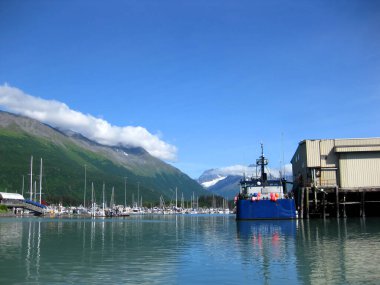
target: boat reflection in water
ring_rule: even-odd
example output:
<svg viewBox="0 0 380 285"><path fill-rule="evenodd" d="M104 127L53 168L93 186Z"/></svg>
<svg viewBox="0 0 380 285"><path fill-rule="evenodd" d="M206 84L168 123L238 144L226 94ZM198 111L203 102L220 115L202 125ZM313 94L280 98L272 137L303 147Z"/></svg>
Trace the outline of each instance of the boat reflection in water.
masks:
<svg viewBox="0 0 380 285"><path fill-rule="evenodd" d="M294 220L256 220L254 221L237 221L237 240L243 266L245 266L244 270L252 281L256 281L262 284L278 284L282 279L285 284L299 284L294 266L296 258L296 245L297 227L298 221Z"/></svg>
<svg viewBox="0 0 380 285"><path fill-rule="evenodd" d="M315 220L288 220L276 221L272 220L258 221L237 221L237 244L247 278L261 284L379 284L380 276L378 265L380 261L380 227L379 218L374 219L347 219L341 220L337 219Z"/></svg>

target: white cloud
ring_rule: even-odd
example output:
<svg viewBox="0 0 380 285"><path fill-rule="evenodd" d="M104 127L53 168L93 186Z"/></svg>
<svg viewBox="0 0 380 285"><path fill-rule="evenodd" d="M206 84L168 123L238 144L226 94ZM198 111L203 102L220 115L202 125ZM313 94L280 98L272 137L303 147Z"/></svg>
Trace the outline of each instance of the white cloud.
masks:
<svg viewBox="0 0 380 285"><path fill-rule="evenodd" d="M252 176L256 176L256 167L254 166L234 165L232 166L224 167L215 169L208 171L209 174L222 175L222 176L235 175L244 175L244 174L249 177ZM280 177L280 171L285 173L287 176L292 174L292 165L290 164L286 164L283 168L282 170L274 168L266 168L266 172L270 174L275 177ZM260 169L258 169L258 173L260 173Z"/></svg>
<svg viewBox="0 0 380 285"><path fill-rule="evenodd" d="M112 125L103 119L97 118L89 114L84 114L71 109L65 104L61 102L53 100L47 100L29 95L25 93L21 90L4 84L0 89L0 104L5 110L35 119L52 126L77 132L99 143L112 146L116 145L120 145L136 147L141 147L148 151L151 155L164 160L176 161L177 148L161 140L158 135L153 135L144 128L139 126L129 126L121 127Z"/></svg>
<svg viewBox="0 0 380 285"><path fill-rule="evenodd" d="M220 173L224 175L243 175L244 173L247 174L252 174L255 170L255 168L241 165L235 165L231 166L225 167L219 169Z"/></svg>

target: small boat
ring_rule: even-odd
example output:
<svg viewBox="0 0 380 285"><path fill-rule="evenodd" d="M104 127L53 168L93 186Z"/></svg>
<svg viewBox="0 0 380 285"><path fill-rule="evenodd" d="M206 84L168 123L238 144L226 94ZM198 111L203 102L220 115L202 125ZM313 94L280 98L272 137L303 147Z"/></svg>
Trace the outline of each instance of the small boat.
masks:
<svg viewBox="0 0 380 285"><path fill-rule="evenodd" d="M256 167L260 167L260 177L244 178L240 181L240 189L239 194L235 197L236 209L236 220L243 220L268 219L295 219L297 216L296 208L294 199L286 193L286 179L268 179L268 175L265 171L265 166L268 165L268 160L265 158L263 150L263 145L261 144L262 153L259 159L256 160Z"/></svg>

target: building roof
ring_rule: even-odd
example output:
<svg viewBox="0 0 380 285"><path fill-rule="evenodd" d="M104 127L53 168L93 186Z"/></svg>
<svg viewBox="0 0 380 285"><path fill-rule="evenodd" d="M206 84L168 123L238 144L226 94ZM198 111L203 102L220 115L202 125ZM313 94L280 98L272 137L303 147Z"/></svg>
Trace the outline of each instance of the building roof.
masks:
<svg viewBox="0 0 380 285"><path fill-rule="evenodd" d="M4 199L17 200L25 200L24 198L21 194L15 193L0 192L0 199Z"/></svg>

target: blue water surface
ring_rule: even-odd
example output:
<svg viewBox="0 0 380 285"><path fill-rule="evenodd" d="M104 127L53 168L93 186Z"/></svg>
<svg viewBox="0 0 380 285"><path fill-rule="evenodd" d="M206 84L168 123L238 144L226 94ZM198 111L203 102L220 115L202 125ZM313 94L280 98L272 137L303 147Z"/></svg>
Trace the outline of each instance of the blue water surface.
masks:
<svg viewBox="0 0 380 285"><path fill-rule="evenodd" d="M379 284L380 276L380 220L375 218L369 219L258 221L235 221L234 215L142 215L125 218L100 219L82 218L39 218L35 217L13 218L0 218L0 284L201 284Z"/></svg>

